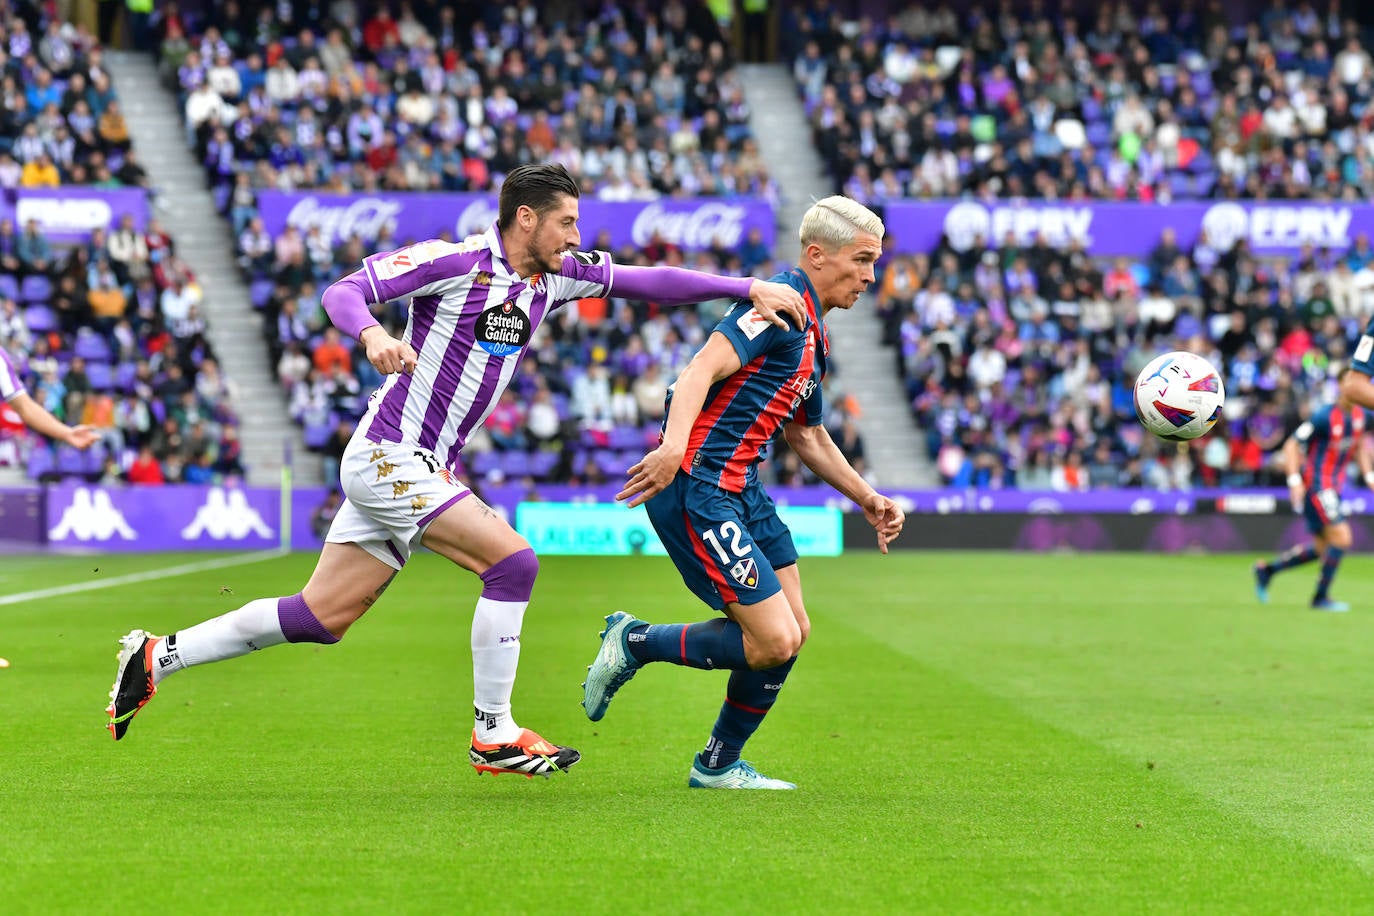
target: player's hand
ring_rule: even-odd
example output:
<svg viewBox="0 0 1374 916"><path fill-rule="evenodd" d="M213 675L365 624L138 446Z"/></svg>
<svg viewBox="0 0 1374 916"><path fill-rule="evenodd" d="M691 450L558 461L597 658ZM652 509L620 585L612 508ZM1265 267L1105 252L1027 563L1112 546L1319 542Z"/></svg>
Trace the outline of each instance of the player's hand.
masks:
<svg viewBox="0 0 1374 916"><path fill-rule="evenodd" d="M866 519L876 532L880 551L884 554L888 553L888 544L899 536L903 528L905 519L904 511L891 499L875 492L861 505Z"/></svg>
<svg viewBox="0 0 1374 916"><path fill-rule="evenodd" d="M797 329L804 329L807 318L807 310L801 295L789 285L755 279L751 284L749 294L755 309L762 318L785 330L789 328L785 314Z"/></svg>
<svg viewBox="0 0 1374 916"><path fill-rule="evenodd" d="M629 479L625 487L616 497L619 502L628 499L627 508L633 508L646 502L667 487L675 477L683 457L682 450L664 445L660 446L627 471Z"/></svg>
<svg viewBox="0 0 1374 916"><path fill-rule="evenodd" d="M418 361L416 352L409 343L397 339L388 334L380 325L374 325L362 331L360 338L366 349L366 358L383 376L401 372L412 374Z"/></svg>
<svg viewBox="0 0 1374 916"><path fill-rule="evenodd" d="M1303 505L1305 493L1305 488L1303 484L1299 483L1289 486L1290 503L1295 513L1301 514L1303 510Z"/></svg>
<svg viewBox="0 0 1374 916"><path fill-rule="evenodd" d="M63 438L66 443L80 449L85 449L96 442L99 436L94 427L87 425L79 425L71 428Z"/></svg>

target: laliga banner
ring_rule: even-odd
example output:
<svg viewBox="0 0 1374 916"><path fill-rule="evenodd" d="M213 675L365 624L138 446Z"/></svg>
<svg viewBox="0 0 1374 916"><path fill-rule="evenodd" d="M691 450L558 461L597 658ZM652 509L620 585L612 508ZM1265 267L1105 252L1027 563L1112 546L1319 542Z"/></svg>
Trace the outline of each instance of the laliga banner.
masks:
<svg viewBox="0 0 1374 916"><path fill-rule="evenodd" d="M54 241L71 242L85 240L95 228L113 228L125 214L133 214L135 226L141 231L146 228L149 212L147 194L141 189L100 189L73 187L57 189L20 189L14 194L0 198L0 218L11 218L19 232L32 220L36 220L41 231Z"/></svg>
<svg viewBox="0 0 1374 916"><path fill-rule="evenodd" d="M1293 255L1305 244L1342 250L1348 248L1362 231L1374 237L1374 206L1316 202L1183 202L1164 205L1127 203L1011 201L982 202L967 200L935 202L900 201L889 204L884 211L886 228L901 253L931 252L945 234L954 250L966 251L981 238L993 247L1002 247L1009 234L1020 246L1032 243L1041 232L1056 248L1077 239L1094 256L1145 256L1157 245L1162 230L1172 226L1184 251L1199 241L1204 229L1211 244L1224 252L1244 238L1255 253L1263 255Z"/></svg>
<svg viewBox="0 0 1374 916"><path fill-rule="evenodd" d="M275 236L289 223L303 230L316 225L336 244L358 233L366 240L374 238L388 225L399 242L419 241L449 234L456 239L488 229L497 219L496 195L461 193L393 192L341 195L269 191L258 193L258 207L268 233ZM703 249L719 244L731 249L744 241L750 229L759 228L764 245L773 246L776 219L771 205L761 198L732 198L664 199L651 201L609 202L584 197L580 201L580 228L584 246L590 248L601 231L608 231L613 246L648 244L656 232L666 241L687 249Z"/></svg>

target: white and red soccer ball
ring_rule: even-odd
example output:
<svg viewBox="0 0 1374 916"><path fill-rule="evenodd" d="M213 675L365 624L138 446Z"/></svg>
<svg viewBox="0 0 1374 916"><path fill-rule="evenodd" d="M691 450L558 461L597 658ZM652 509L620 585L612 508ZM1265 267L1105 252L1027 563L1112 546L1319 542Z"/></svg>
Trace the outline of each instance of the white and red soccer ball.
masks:
<svg viewBox="0 0 1374 916"><path fill-rule="evenodd" d="M1184 351L1173 351L1155 358L1141 372L1136 381L1134 392L1135 409L1140 422L1150 431L1161 438L1172 441L1192 440L1206 434L1220 418L1225 398L1224 385L1218 372L1208 360L1196 354Z"/></svg>

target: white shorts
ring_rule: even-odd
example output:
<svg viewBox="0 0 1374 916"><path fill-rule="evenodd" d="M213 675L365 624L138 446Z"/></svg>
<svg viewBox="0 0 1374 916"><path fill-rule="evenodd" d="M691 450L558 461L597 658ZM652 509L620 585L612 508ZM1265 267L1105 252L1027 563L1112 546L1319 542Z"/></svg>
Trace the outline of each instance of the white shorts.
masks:
<svg viewBox="0 0 1374 916"><path fill-rule="evenodd" d="M402 568L428 525L450 506L471 494L430 451L411 444L371 441L360 435L351 440L341 460L340 481L346 499L336 515L325 540L332 543L355 543L380 560L398 570Z"/></svg>

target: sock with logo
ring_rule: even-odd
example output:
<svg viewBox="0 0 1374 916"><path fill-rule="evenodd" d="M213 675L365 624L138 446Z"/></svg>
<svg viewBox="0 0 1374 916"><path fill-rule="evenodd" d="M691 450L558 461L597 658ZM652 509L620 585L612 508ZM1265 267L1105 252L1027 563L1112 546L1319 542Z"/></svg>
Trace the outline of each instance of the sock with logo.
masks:
<svg viewBox="0 0 1374 916"><path fill-rule="evenodd" d="M630 654L641 663L660 661L701 669L749 669L743 642L743 631L737 623L728 619L718 618L710 621L691 624L641 624L630 629L627 638Z"/></svg>
<svg viewBox="0 0 1374 916"><path fill-rule="evenodd" d="M744 745L757 729L771 708L796 660L796 655L782 665L760 671L738 670L732 673L729 680L726 697L708 743L699 756L702 765L714 769L729 766L739 759Z"/></svg>
<svg viewBox="0 0 1374 916"><path fill-rule="evenodd" d="M316 618L299 593L290 597L257 599L236 610L172 634L158 642L153 651L152 666L155 686L167 675L183 668L236 657L285 642L313 642L327 644L339 641Z"/></svg>
<svg viewBox="0 0 1374 916"><path fill-rule="evenodd" d="M1284 570L1303 565L1317 559L1318 554L1314 546L1309 544L1294 547L1261 565L1268 574L1272 575Z"/></svg>
<svg viewBox="0 0 1374 916"><path fill-rule="evenodd" d="M538 570L538 561L532 549L525 549L503 559L481 574L484 586L474 614L471 636L474 686L474 731L477 739L485 743L507 743L519 737L521 730L511 716L510 705L520 654L520 635L524 616Z"/></svg>
<svg viewBox="0 0 1374 916"><path fill-rule="evenodd" d="M1327 600L1329 588L1344 554L1344 549L1332 546L1326 549L1321 566L1317 590L1312 601L1319 602Z"/></svg>

